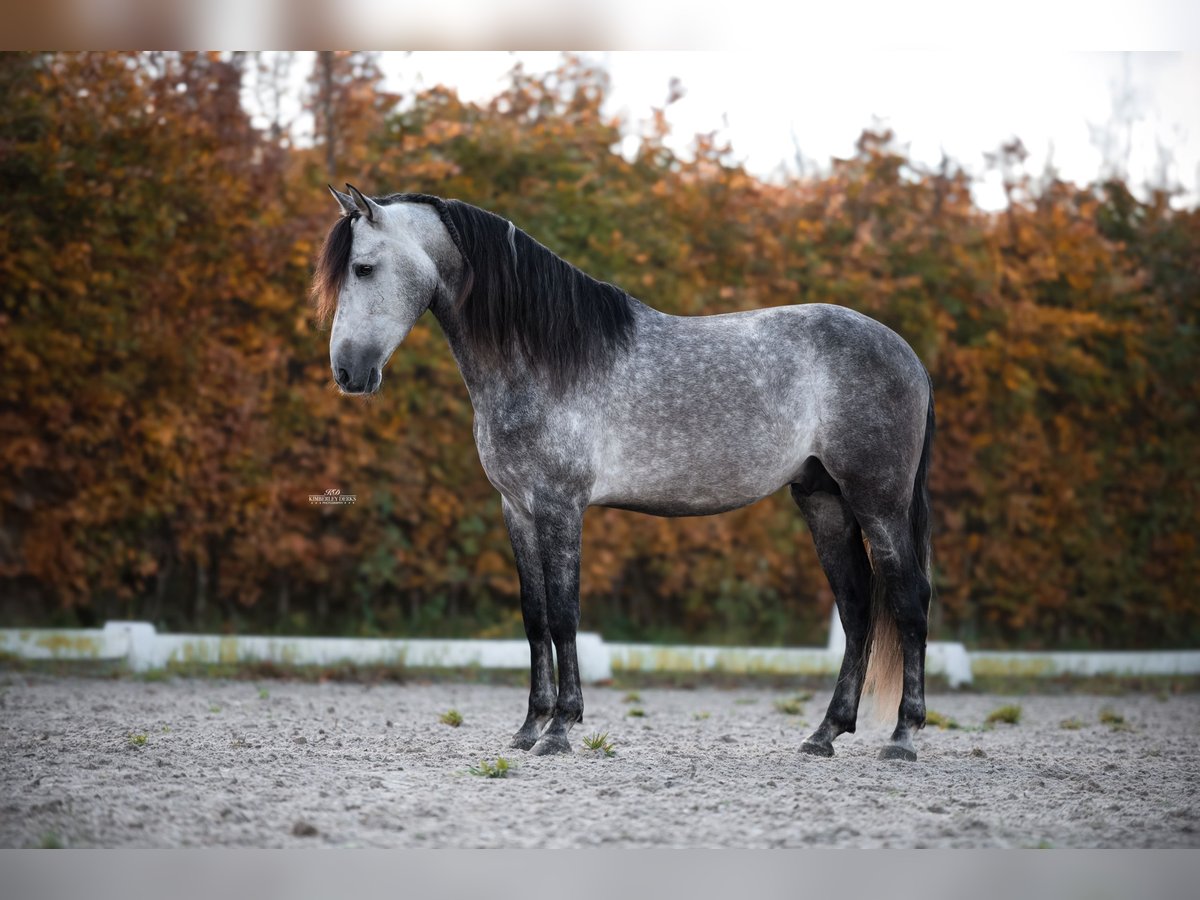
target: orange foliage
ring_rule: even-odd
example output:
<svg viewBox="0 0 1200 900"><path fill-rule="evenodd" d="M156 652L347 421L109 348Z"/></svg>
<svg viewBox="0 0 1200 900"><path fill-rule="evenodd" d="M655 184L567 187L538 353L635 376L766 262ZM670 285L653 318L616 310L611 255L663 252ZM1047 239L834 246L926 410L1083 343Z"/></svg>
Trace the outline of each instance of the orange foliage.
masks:
<svg viewBox="0 0 1200 900"><path fill-rule="evenodd" d="M693 159L676 158L664 144L665 116L632 161L616 153L620 124L604 117L605 74L569 60L546 78L515 71L509 88L485 106L465 103L445 87L424 91L396 110L369 58L335 53L311 81L317 146L297 150L252 127L239 101L242 60L211 55L7 54L0 57L0 176L7 194L0 216L0 610L9 621L67 621L138 615L170 626L412 633L520 634L517 585L498 502L474 455L469 399L434 322L422 320L392 361L384 394L369 404L339 398L330 386L326 339L304 307L312 255L335 212L324 189L331 150L346 178L379 191L423 191L464 199L500 213L579 266L674 314L702 314L805 301L843 303L882 320L912 342L934 375L939 425L932 476L935 508L935 632L983 644L1165 646L1197 641L1196 317L1200 291L1200 215L1171 210L1164 195L1142 204L1119 183L1082 187L1021 175L1019 146L1000 150L1011 202L997 215L973 207L967 177L951 166L921 171L882 134L864 133L855 154L819 178L768 185L730 162L728 149L701 135ZM800 517L786 498L718 517L672 521L591 509L585 526L583 626L615 638L785 642L820 641L832 599ZM308 498L333 486L358 496L354 506L313 506Z"/></svg>

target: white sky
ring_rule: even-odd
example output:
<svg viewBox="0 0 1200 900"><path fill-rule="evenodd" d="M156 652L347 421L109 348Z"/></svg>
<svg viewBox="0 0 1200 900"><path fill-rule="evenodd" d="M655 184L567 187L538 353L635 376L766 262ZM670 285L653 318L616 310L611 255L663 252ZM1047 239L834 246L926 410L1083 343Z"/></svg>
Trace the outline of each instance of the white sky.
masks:
<svg viewBox="0 0 1200 900"><path fill-rule="evenodd" d="M578 54L607 68L612 80L606 111L626 120L631 146L655 107L664 104L672 76L680 79L687 94L668 109L673 149L686 153L695 134L716 131L751 172L769 178L783 162L793 167L797 143L805 158L826 169L832 156L847 157L864 126L890 126L915 160L936 166L943 150L974 176L983 176L985 154L1016 135L1029 151L1028 171L1040 174L1049 156L1062 178L1083 183L1096 179L1103 160L1092 131L1122 119L1113 108L1125 108L1125 125L1115 130L1124 149L1116 155L1135 186L1156 180L1166 151L1168 180L1187 191L1180 204L1200 203L1200 53L1100 53L904 50L827 53L767 51L609 51ZM441 84L454 87L464 100L487 100L505 87L508 72L519 59L530 73L554 69L562 58L558 52L460 51L418 51L410 54L385 52L380 58L390 88L402 91ZM988 209L1004 204L997 175L975 183L975 200ZM311 64L310 54L298 54L296 76L302 80ZM385 185L378 190L403 190L404 185Z"/></svg>

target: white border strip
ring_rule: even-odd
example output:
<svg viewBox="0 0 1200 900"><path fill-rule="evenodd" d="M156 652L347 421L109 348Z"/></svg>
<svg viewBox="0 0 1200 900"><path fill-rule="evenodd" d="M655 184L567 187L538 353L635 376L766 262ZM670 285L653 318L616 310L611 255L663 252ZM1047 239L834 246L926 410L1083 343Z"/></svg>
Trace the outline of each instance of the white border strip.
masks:
<svg viewBox="0 0 1200 900"><path fill-rule="evenodd" d="M159 634L150 623L115 621L101 629L79 630L35 629L0 630L0 652L27 659L120 661L136 672L160 670L172 664L270 662L286 665L331 665L340 663L436 668L526 669L530 661L525 640L386 639ZM584 632L576 636L581 678L589 683L610 680L614 671L791 675L836 675L844 649L838 628L832 630L828 648L781 648L660 645L604 642L598 634ZM1200 650L1064 652L968 651L961 643L937 642L927 645L926 673L945 677L952 688L971 683L974 677L997 676L1044 677L1075 675L1167 676L1200 674Z"/></svg>

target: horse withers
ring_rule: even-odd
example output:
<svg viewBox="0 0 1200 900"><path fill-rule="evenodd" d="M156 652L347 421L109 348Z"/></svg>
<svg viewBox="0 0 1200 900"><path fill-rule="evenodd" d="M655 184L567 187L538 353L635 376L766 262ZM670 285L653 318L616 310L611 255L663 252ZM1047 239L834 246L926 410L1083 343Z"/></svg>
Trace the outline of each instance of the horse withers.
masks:
<svg viewBox="0 0 1200 900"><path fill-rule="evenodd" d="M663 516L707 515L743 507L787 485L808 525L846 633L845 654L828 712L801 750L831 757L836 736L854 731L864 687L898 717L882 758L916 759L912 735L925 724L924 666L930 584L930 522L927 477L934 427L933 393L927 372L909 345L889 328L849 309L819 303L681 318L652 309L616 286L592 279L501 217L462 202L414 193L370 199L348 184L348 194L331 189L342 209L319 256L313 289L320 315L332 317L330 353L334 381L347 394L372 393L380 389L385 364L420 316L429 310L441 324L475 408L474 434L483 470L500 495L520 577L521 606L531 653L531 687L526 717L511 746L541 754L570 751L568 733L584 714L576 654L582 521L587 506L607 506Z"/></svg>

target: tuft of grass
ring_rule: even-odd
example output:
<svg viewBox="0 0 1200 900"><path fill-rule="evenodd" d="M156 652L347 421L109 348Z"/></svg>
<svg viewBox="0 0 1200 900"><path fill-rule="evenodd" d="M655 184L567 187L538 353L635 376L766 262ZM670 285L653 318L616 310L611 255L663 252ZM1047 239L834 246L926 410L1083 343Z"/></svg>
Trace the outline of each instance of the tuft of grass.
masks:
<svg viewBox="0 0 1200 900"><path fill-rule="evenodd" d="M470 767L468 771L474 776L490 778L506 778L515 767L505 757L498 757L494 763L482 759L478 767Z"/></svg>
<svg viewBox="0 0 1200 900"><path fill-rule="evenodd" d="M450 709L439 717L440 722L451 727L459 727L464 721L462 715L455 709Z"/></svg>
<svg viewBox="0 0 1200 900"><path fill-rule="evenodd" d="M637 718L642 718L646 715L644 710L639 707L632 707L627 712L627 716Z"/></svg>
<svg viewBox="0 0 1200 900"><path fill-rule="evenodd" d="M944 730L957 730L962 727L956 720L943 714L933 710L926 710L926 726L932 726Z"/></svg>
<svg viewBox="0 0 1200 900"><path fill-rule="evenodd" d="M757 702L757 698L748 697L750 698L738 698L733 701L735 705L747 705L752 704Z"/></svg>
<svg viewBox="0 0 1200 900"><path fill-rule="evenodd" d="M606 757L611 757L615 756L615 745L609 738L608 731L602 734L596 733L586 736L583 740L583 745L587 750L601 753Z"/></svg>
<svg viewBox="0 0 1200 900"><path fill-rule="evenodd" d="M791 698L776 700L774 704L775 709L780 713L792 716L799 716L803 714L803 701L799 695Z"/></svg>
<svg viewBox="0 0 1200 900"><path fill-rule="evenodd" d="M1022 711L1020 706L1016 704L1008 704L997 708L988 714L985 720L986 724L992 725L997 723L1018 724L1020 720Z"/></svg>
<svg viewBox="0 0 1200 900"><path fill-rule="evenodd" d="M270 695L268 689L264 688L259 688L258 692L258 696L260 700L264 700L268 699Z"/></svg>
<svg viewBox="0 0 1200 900"><path fill-rule="evenodd" d="M39 849L64 849L64 844L59 836L56 832L50 831L43 835L39 844Z"/></svg>
<svg viewBox="0 0 1200 900"><path fill-rule="evenodd" d="M128 737L128 742L130 746L139 748L145 746L147 742L147 735L144 733L131 733Z"/></svg>
<svg viewBox="0 0 1200 900"><path fill-rule="evenodd" d="M1124 716L1110 707L1106 706L1101 709L1099 715L1099 722L1108 726L1112 732L1131 732L1134 730L1131 724L1126 720Z"/></svg>
<svg viewBox="0 0 1200 900"><path fill-rule="evenodd" d="M221 712L221 706L215 703L210 705L209 712L213 714L217 714Z"/></svg>
<svg viewBox="0 0 1200 900"><path fill-rule="evenodd" d="M933 709L925 709L925 728L942 728L942 730L959 727L959 724L948 716L937 712Z"/></svg>
<svg viewBox="0 0 1200 900"><path fill-rule="evenodd" d="M628 703L636 703L641 702L642 698L639 692L635 690L631 690L624 695L623 702Z"/></svg>
<svg viewBox="0 0 1200 900"><path fill-rule="evenodd" d="M1083 726L1084 723L1076 717L1071 717L1060 722L1060 728L1067 730L1080 730Z"/></svg>
<svg viewBox="0 0 1200 900"><path fill-rule="evenodd" d="M702 711L694 714L693 718L698 721L706 720L710 718L711 713L707 711Z"/></svg>

